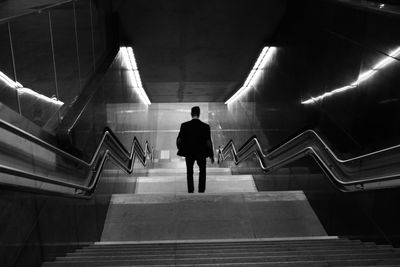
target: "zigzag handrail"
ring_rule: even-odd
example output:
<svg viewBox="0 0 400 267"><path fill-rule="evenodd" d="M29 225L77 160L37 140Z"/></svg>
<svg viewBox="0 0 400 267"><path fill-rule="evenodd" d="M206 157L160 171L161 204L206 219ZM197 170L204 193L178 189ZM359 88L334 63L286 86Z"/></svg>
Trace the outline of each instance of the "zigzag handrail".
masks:
<svg viewBox="0 0 400 267"><path fill-rule="evenodd" d="M153 152L150 148L146 140L144 150L135 136L134 136L129 152L122 144L110 128L106 127L104 130L101 138L97 145L96 149L89 161L85 161L66 152L12 125L0 119L0 127L10 132L42 147L64 158L72 161L91 171L90 173L89 182L85 185L65 181L52 177L48 177L8 166L0 164L0 173L8 174L33 180L75 189L76 194L82 195L82 190L85 196L89 196L93 193L106 162L110 160L127 173L132 174L135 161L137 157L142 165L146 166L148 159L153 162ZM100 152L106 145L106 141L110 141L112 146L110 150L106 148L100 159ZM116 154L114 150L118 152Z"/></svg>
<svg viewBox="0 0 400 267"><path fill-rule="evenodd" d="M359 156L346 159L339 158L321 137L313 130L308 130L291 139L275 149L265 154L264 153L256 136L251 137L238 151L235 147L234 143L231 139L224 148L220 147L218 154L218 161L221 162L231 157L237 165L255 154L259 162L261 169L265 172L270 172L286 165L298 159L309 155L313 157L334 185L340 190L345 192L386 188L400 185L400 145L393 146L370 153Z"/></svg>

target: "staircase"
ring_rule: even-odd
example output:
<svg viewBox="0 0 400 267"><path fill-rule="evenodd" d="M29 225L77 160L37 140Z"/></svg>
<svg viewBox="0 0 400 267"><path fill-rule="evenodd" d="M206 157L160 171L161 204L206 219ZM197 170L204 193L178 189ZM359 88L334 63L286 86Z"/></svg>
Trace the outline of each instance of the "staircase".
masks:
<svg viewBox="0 0 400 267"><path fill-rule="evenodd" d="M102 235L101 241L68 254L64 257L58 257L52 262L44 262L43 267L58 266L191 266L195 265L210 266L400 266L400 251L390 246L328 236L316 216L302 191L285 191L257 192L252 175L232 175L229 168L207 168L207 188L205 194L187 194L186 189L185 168L163 169L142 170L142 174L135 179L119 177L113 181L112 177L104 178L105 184L126 183L130 186L113 186L122 189L121 194L113 194L110 203Z"/></svg>
<svg viewBox="0 0 400 267"><path fill-rule="evenodd" d="M267 240L237 240L200 242L196 241L176 242L159 242L139 243L131 242L99 243L75 251L65 257L57 258L55 262L45 263L42 267L103 266L191 266L195 265L210 266L400 266L400 251L386 245L381 245L339 238L325 237L326 238Z"/></svg>

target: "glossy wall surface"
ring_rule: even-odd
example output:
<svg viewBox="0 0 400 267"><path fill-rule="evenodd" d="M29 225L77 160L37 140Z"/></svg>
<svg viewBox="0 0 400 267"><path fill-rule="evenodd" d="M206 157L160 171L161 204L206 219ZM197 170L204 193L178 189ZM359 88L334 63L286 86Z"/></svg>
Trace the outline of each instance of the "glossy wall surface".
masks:
<svg viewBox="0 0 400 267"><path fill-rule="evenodd" d="M6 229L0 237L1 244L0 249L0 265L5 266L38 266L45 260L50 260L75 248L86 245L91 242L99 241L101 235L111 193L120 192L127 192L120 189L126 189L126 183L122 185L118 179L108 179L101 176L100 189L92 199L88 200L75 199L53 195L42 195L21 191L2 185L1 189L2 195L0 202L2 213L2 229ZM125 67L121 62L121 58L117 55L114 61L102 78L100 87L96 88L96 92L84 111L74 128L74 141L77 148L82 149L80 157L87 159L92 155L107 123L107 104L124 101L139 102L138 98L127 80ZM73 178L77 176L76 165L68 176ZM126 174L116 174L112 171L111 178L119 177L126 178ZM37 153L31 160L34 167L39 167L33 162L40 159ZM66 166L55 164L54 168L66 171ZM134 177L129 177L129 185L134 188ZM132 140L129 140L123 144L128 148ZM109 169L113 168L112 164L108 163L105 168ZM20 148L29 149L22 143ZM18 142L14 139L9 143ZM74 165L69 164L69 168Z"/></svg>
<svg viewBox="0 0 400 267"><path fill-rule="evenodd" d="M350 238L359 239L376 242L383 244L391 244L397 247L400 247L400 232L398 226L400 223L400 218L398 213L400 192L399 188L351 193L345 192L341 192L335 188L323 173L318 170L318 166L311 157L303 159L304 166L308 166L308 169L299 169L299 167L288 166L267 175L258 172L253 174L258 191L300 190L304 191L313 209L317 215L328 235L346 236Z"/></svg>
<svg viewBox="0 0 400 267"><path fill-rule="evenodd" d="M0 18L0 70L11 82L0 81L0 118L56 146L58 145L53 132L48 131L48 123L52 124L52 129L57 128L63 115L78 98L116 42L116 37L110 34L110 1L71 1L71 2L48 9L11 19ZM39 194L32 190L21 190L1 183L0 192L0 225L2 230L0 234L0 266L40 266L44 260L50 260L71 250L99 240L108 206L110 193L104 191L89 200L75 199L54 195ZM2 131L1 154L1 163L48 176L61 175L68 181L74 181L79 176L80 170L73 164L26 141ZM95 98L88 117L98 123L88 124L94 141L97 133L101 135L106 119L100 115L102 90ZM12 180L18 185L47 188L39 182L26 181L22 178L1 174L0 180L5 183Z"/></svg>
<svg viewBox="0 0 400 267"><path fill-rule="evenodd" d="M337 3L333 1L305 1L291 4L278 33L273 40L267 41L267 45L277 48L253 87L237 101L228 105L228 109L260 125L267 142L263 149L272 149L291 137L307 128L317 129L338 156L345 158L374 151L400 143L399 135L400 125L397 117L399 113L400 57L394 51L400 47L398 15ZM330 235L341 235L378 241L399 245L398 189L393 189L354 193L342 193L334 189L324 174L320 173L316 164L311 160L302 162L305 167L314 172L293 173L293 169L284 169L268 175L256 174L255 178L258 190L306 190L308 198L319 218ZM303 101L343 88L311 104L302 104Z"/></svg>
<svg viewBox="0 0 400 267"><path fill-rule="evenodd" d="M39 195L34 193L15 191L15 189L9 188L3 186L0 190L1 194L0 203L1 213L2 219L0 223L1 228L0 243L0 266L40 266L43 261L52 259L76 248L84 246L91 242L100 240L101 235L110 197L109 195L99 195L94 197L90 200L82 200L62 197Z"/></svg>
<svg viewBox="0 0 400 267"><path fill-rule="evenodd" d="M27 118L44 129L49 121L61 121L63 115L58 112L65 109L77 99L100 63L104 60L110 37L106 35L107 14L110 8L107 1L91 1L72 1L49 8L44 7L38 7L37 12L32 11L30 14L7 18L5 14L0 19L0 55L1 59L0 70L3 76L0 80L0 102ZM4 77L10 79L10 84L3 84Z"/></svg>
<svg viewBox="0 0 400 267"><path fill-rule="evenodd" d="M93 96L82 111L81 115L77 118L76 123L72 125L71 135L72 145L80 150L85 158L92 155L105 127L109 127L115 131L114 122L108 118L107 111L107 106L117 103L130 103L126 106L133 105L140 110L146 110L147 106L142 103L137 93L134 89L129 72L121 52L118 52L112 60L109 66L106 66L104 73L99 74L99 82L93 90ZM136 128L144 125L131 122ZM123 142L128 148L132 140L129 140L127 143ZM125 113L130 113L129 108Z"/></svg>
<svg viewBox="0 0 400 267"><path fill-rule="evenodd" d="M256 85L249 90L247 94L228 107L232 110L236 110L258 120L264 129L277 129L274 133L265 133L272 147L277 145L295 133L305 128L314 128L324 135L335 151L344 157L373 151L399 143L400 124L396 117L399 111L399 94L397 89L399 85L400 57L392 52L400 47L398 23L400 18L396 15L340 4L333 1L308 1L300 3L292 2L275 38L266 44L277 48L262 73ZM345 87L346 90L340 90L311 104L301 104L306 100ZM385 61L384 68L378 65Z"/></svg>

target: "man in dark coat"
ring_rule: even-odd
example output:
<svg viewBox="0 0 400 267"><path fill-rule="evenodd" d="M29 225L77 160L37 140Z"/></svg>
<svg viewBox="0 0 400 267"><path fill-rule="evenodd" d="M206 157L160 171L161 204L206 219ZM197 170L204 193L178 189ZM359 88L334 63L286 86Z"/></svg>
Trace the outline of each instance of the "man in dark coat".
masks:
<svg viewBox="0 0 400 267"><path fill-rule="evenodd" d="M199 193L204 193L206 185L206 158L210 157L212 163L214 163L213 145L212 144L209 125L199 120L200 112L200 108L196 106L191 109L192 120L182 123L179 134L177 139L178 155L185 157L187 170L187 184L189 193L194 193L193 174L193 170L194 162L196 161L199 168L199 184L198 189Z"/></svg>

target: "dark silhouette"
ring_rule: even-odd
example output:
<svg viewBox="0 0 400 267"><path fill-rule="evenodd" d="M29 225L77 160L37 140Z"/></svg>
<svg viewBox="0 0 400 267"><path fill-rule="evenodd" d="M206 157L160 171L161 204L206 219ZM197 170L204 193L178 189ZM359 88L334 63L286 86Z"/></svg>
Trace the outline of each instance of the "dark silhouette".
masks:
<svg viewBox="0 0 400 267"><path fill-rule="evenodd" d="M186 158L187 178L188 193L194 193L193 174L193 170L194 162L196 161L199 168L199 178L198 193L204 193L206 185L206 158L210 157L212 163L214 163L213 145L212 144L209 125L199 120L200 112L200 108L196 106L191 109L192 120L182 123L179 134L177 139L178 155Z"/></svg>

